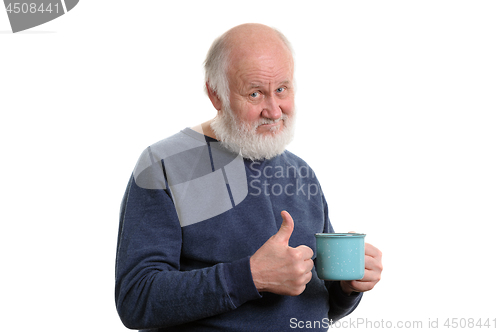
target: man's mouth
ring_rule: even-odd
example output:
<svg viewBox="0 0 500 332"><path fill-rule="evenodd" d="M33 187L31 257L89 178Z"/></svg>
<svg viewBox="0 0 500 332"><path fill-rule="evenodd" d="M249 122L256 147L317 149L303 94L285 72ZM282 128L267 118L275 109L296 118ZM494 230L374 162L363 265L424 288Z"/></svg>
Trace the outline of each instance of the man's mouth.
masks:
<svg viewBox="0 0 500 332"><path fill-rule="evenodd" d="M272 121L266 121L263 123L257 126L257 129L273 132L278 131L281 126L281 124L283 121L283 119L282 118Z"/></svg>

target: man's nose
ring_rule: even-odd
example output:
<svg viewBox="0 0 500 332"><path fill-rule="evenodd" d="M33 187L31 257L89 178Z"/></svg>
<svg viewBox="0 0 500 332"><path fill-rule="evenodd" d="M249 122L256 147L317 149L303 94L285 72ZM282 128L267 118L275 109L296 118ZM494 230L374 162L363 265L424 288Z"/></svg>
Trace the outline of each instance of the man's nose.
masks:
<svg viewBox="0 0 500 332"><path fill-rule="evenodd" d="M266 118L274 120L279 119L282 115L282 111L277 100L276 101L276 97L271 95L266 97L263 110L262 111L262 116Z"/></svg>

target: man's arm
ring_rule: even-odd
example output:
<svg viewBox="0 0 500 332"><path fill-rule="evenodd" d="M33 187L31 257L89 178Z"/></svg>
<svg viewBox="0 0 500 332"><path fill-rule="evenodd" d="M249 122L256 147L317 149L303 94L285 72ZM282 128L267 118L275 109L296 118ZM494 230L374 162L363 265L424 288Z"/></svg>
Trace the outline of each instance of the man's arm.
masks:
<svg viewBox="0 0 500 332"><path fill-rule="evenodd" d="M233 262L217 264L211 267L189 271L180 271L180 257L182 245L181 228L169 190L145 189L138 187L132 175L123 200L121 210L116 263L116 274L115 297L118 312L125 326L135 329L141 329L173 326L197 320L232 310L249 300L261 297L253 283L248 257Z"/></svg>

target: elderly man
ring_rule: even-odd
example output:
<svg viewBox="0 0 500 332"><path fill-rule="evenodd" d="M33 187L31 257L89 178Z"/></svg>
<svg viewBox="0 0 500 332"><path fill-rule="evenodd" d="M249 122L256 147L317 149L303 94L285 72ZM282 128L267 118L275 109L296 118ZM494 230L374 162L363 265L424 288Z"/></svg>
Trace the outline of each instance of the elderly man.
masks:
<svg viewBox="0 0 500 332"><path fill-rule="evenodd" d="M290 45L281 33L264 25L246 24L231 29L214 42L205 62L207 94L218 113L215 118L192 128L188 128L147 148L140 157L129 183L122 203L116 265L116 305L123 323L129 328L153 331L282 331L302 326L325 331L331 323L351 313L361 300L362 293L373 288L380 278L382 268L380 251L371 245L365 245L365 278L355 281L324 281L319 279L314 269L315 233L333 232L328 216L328 207L316 177L305 162L284 148L292 140L294 117L294 64Z"/></svg>

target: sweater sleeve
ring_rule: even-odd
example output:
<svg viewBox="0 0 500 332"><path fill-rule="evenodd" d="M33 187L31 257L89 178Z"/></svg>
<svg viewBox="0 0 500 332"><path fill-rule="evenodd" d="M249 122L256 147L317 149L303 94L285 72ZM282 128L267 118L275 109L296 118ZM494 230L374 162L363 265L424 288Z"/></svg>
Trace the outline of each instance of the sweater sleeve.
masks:
<svg viewBox="0 0 500 332"><path fill-rule="evenodd" d="M220 263L210 267L188 271L180 271L180 259L182 247L182 231L169 190L145 189L137 186L132 175L121 204L116 264L115 300L118 313L125 326L132 329L146 329L173 326L201 319L229 311L252 299L260 298L252 279L248 257L228 263Z"/></svg>
<svg viewBox="0 0 500 332"><path fill-rule="evenodd" d="M350 295L345 294L342 290L339 281L325 281L325 285L328 290L329 294L329 302L330 306L329 313L329 318L335 322L348 315L354 311L360 302L363 295L363 293L354 293ZM334 233L334 230L330 222L328 212L328 206L324 197L323 198L324 204L325 220L325 224L324 233Z"/></svg>

